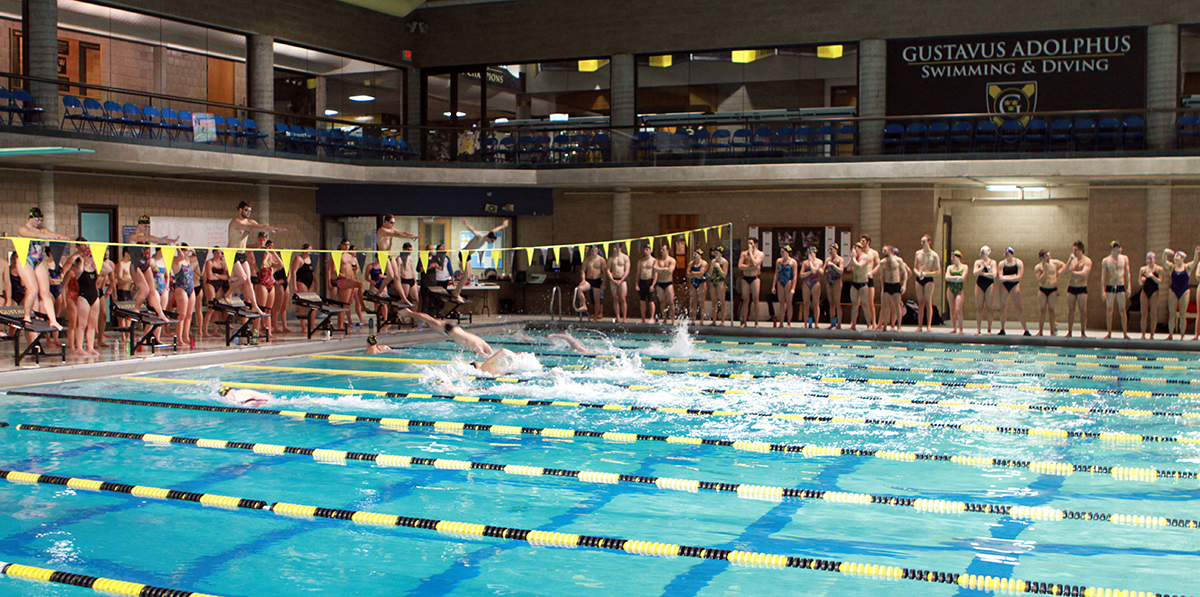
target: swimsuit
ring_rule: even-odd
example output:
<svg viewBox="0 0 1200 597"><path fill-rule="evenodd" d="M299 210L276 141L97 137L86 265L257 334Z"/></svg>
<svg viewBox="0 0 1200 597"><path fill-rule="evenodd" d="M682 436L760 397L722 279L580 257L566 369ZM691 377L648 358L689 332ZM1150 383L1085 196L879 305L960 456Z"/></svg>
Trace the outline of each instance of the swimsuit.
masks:
<svg viewBox="0 0 1200 597"><path fill-rule="evenodd" d="M982 276L978 276L976 280L977 287L986 292L994 283L994 279Z"/></svg>
<svg viewBox="0 0 1200 597"><path fill-rule="evenodd" d="M194 291L194 277L190 266L186 264L181 264L179 271L175 274L173 282L176 289L183 290L187 296L191 296Z"/></svg>
<svg viewBox="0 0 1200 597"><path fill-rule="evenodd" d="M639 279L637 283L637 288L640 300L647 301L651 300L652 282L650 279Z"/></svg>
<svg viewBox="0 0 1200 597"><path fill-rule="evenodd" d="M287 277L282 268L280 268L275 270L274 277L275 281L280 284L283 288L287 289Z"/></svg>
<svg viewBox="0 0 1200 597"><path fill-rule="evenodd" d="M1015 265L1004 265L1002 269L1003 275L1008 276L1016 274L1018 271L1018 266L1014 264ZM1016 281L1003 281L1003 284L1007 291L1011 291L1021 282L1018 280Z"/></svg>
<svg viewBox="0 0 1200 597"><path fill-rule="evenodd" d="M1170 288L1177 298L1182 298L1183 294L1188 291L1190 284L1190 277L1186 270L1182 271L1172 271L1171 278Z"/></svg>
<svg viewBox="0 0 1200 597"><path fill-rule="evenodd" d="M868 285L868 283L866 282L861 282L851 281L850 284L852 288L856 289L860 289L860 290Z"/></svg>
<svg viewBox="0 0 1200 597"><path fill-rule="evenodd" d="M57 299L60 295L62 291L61 276L58 268L55 264L55 267L48 269L49 275L49 289L53 297Z"/></svg>
<svg viewBox="0 0 1200 597"><path fill-rule="evenodd" d="M1087 286L1067 286L1067 292L1072 295L1078 295L1082 294L1087 295Z"/></svg>
<svg viewBox="0 0 1200 597"><path fill-rule="evenodd" d="M1043 287L1039 286L1039 290L1048 297L1058 291L1057 287Z"/></svg>
<svg viewBox="0 0 1200 597"><path fill-rule="evenodd" d="M790 264L782 264L778 266L776 277L780 286L786 286L793 279L794 273L794 267Z"/></svg>
<svg viewBox="0 0 1200 597"><path fill-rule="evenodd" d="M749 284L752 284L753 282L757 281L759 276L757 275L743 275L743 279Z"/></svg>
<svg viewBox="0 0 1200 597"><path fill-rule="evenodd" d="M130 289L119 289L119 287L116 291L116 297L119 302L131 301L134 297L133 291Z"/></svg>
<svg viewBox="0 0 1200 597"><path fill-rule="evenodd" d="M820 281L820 272L814 272L805 277L804 282L807 287L811 289L818 285Z"/></svg>
<svg viewBox="0 0 1200 597"><path fill-rule="evenodd" d="M884 294L900 294L902 291L901 283L897 282L884 282Z"/></svg>
<svg viewBox="0 0 1200 597"><path fill-rule="evenodd" d="M150 262L152 257L151 252L149 248L146 248L141 251L140 261L138 265L138 268L143 271L148 271L151 266Z"/></svg>
<svg viewBox="0 0 1200 597"><path fill-rule="evenodd" d="M274 268L269 266L265 266L260 269L258 278L259 282L258 283L264 287L267 291L272 290L275 282L273 274Z"/></svg>
<svg viewBox="0 0 1200 597"><path fill-rule="evenodd" d="M1126 285L1118 285L1116 286L1105 286L1105 291L1109 293L1126 293Z"/></svg>
<svg viewBox="0 0 1200 597"><path fill-rule="evenodd" d="M931 276L927 276L923 274L919 274L916 278L916 282L921 285L925 286L934 282L934 278Z"/></svg>
<svg viewBox="0 0 1200 597"><path fill-rule="evenodd" d="M725 283L725 275L714 263L708 272L709 282L714 285L721 285Z"/></svg>
<svg viewBox="0 0 1200 597"><path fill-rule="evenodd" d="M381 268L374 268L374 267L369 270L369 277L372 283L372 286L378 291L382 289L384 281Z"/></svg>
<svg viewBox="0 0 1200 597"><path fill-rule="evenodd" d="M826 271L827 279L828 283L832 284L840 280L842 276L842 272L837 269L833 264L828 264L826 267Z"/></svg>
<svg viewBox="0 0 1200 597"><path fill-rule="evenodd" d="M1154 294L1158 291L1159 287L1158 282L1151 278L1147 277L1147 278L1143 284L1143 291L1145 292L1147 299L1152 298Z"/></svg>
<svg viewBox="0 0 1200 597"><path fill-rule="evenodd" d="M17 276L10 273L10 286L12 289L12 298L13 302L19 304L23 303L25 296L25 289L18 274Z"/></svg>
<svg viewBox="0 0 1200 597"><path fill-rule="evenodd" d="M95 271L88 271L84 270L77 276L78 284L78 294L87 301L88 305L94 305L99 297L96 286L97 274Z"/></svg>
<svg viewBox="0 0 1200 597"><path fill-rule="evenodd" d="M947 289L955 296L961 295L963 290L963 281L947 281L946 284ZM951 276L964 276L966 272L966 268L964 267L957 270L953 269L948 270Z"/></svg>
<svg viewBox="0 0 1200 597"><path fill-rule="evenodd" d="M671 287L672 283L672 282L668 281L666 282L657 282L656 285L659 288L664 290Z"/></svg>
<svg viewBox="0 0 1200 597"><path fill-rule="evenodd" d="M27 263L31 269L37 268L44 258L44 243L35 241L30 243L26 259Z"/></svg>
<svg viewBox="0 0 1200 597"><path fill-rule="evenodd" d="M594 289L601 289L603 284L603 278L595 278L593 279L586 279L589 285Z"/></svg>
<svg viewBox="0 0 1200 597"><path fill-rule="evenodd" d="M691 283L694 289L698 289L701 285L705 283L705 277L694 277L690 279Z"/></svg>
<svg viewBox="0 0 1200 597"><path fill-rule="evenodd" d="M311 287L315 279L313 270L310 261L305 261L296 271L296 278L297 282L303 284L307 287Z"/></svg>
<svg viewBox="0 0 1200 597"><path fill-rule="evenodd" d="M156 290L161 293L168 289L166 269L165 267L155 267L153 270L153 278Z"/></svg>
<svg viewBox="0 0 1200 597"><path fill-rule="evenodd" d="M413 286L416 282L415 278L401 278L400 280L402 285Z"/></svg>

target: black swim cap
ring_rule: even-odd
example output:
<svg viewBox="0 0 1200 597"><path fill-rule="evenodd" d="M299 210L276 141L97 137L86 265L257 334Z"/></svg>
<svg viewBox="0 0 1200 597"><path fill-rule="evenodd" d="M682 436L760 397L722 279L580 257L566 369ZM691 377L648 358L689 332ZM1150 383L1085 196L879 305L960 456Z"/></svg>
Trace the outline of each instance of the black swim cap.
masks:
<svg viewBox="0 0 1200 597"><path fill-rule="evenodd" d="M138 225L149 225L150 223L150 217L147 215L143 215L139 217L137 221Z"/></svg>
<svg viewBox="0 0 1200 597"><path fill-rule="evenodd" d="M37 218L44 218L43 212L39 209L41 208L35 206L30 209L28 216L28 218L32 219Z"/></svg>
<svg viewBox="0 0 1200 597"><path fill-rule="evenodd" d="M375 335L369 335L367 338L367 344L371 346L374 346L378 344L378 343L377 339Z"/></svg>

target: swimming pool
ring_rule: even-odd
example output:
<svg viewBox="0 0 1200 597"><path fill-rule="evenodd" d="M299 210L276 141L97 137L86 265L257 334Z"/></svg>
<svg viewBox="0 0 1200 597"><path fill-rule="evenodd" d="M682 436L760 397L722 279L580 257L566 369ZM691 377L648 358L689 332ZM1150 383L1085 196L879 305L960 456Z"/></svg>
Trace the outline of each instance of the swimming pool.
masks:
<svg viewBox="0 0 1200 597"><path fill-rule="evenodd" d="M1016 578L1050 585L1022 585L1028 593L1055 585L1197 595L1198 519L1196 375L1200 362L1185 354L848 342L632 336L580 335L597 354L580 356L537 336L532 345L515 337L488 337L495 345L537 354L542 364L495 380L476 374L448 342L432 342L365 360L359 352L295 357L126 378L55 384L21 390L123 400L107 402L9 394L0 405L8 470L187 492L158 499L154 490L96 491L50 483L0 483L0 560L157 586L229 596L310 594L433 595L612 593L635 595L981 595ZM258 387L279 397L264 413L174 408L162 403L231 408L215 391L222 385ZM0 595L81 595L86 589L0 577ZM203 506L199 493L246 499ZM80 430L124 432L129 437L97 437Z"/></svg>

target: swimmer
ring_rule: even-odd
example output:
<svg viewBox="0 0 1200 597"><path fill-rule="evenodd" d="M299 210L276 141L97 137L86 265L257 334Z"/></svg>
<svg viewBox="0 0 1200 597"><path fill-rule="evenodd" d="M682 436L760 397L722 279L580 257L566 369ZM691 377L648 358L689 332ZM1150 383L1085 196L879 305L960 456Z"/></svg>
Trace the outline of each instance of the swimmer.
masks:
<svg viewBox="0 0 1200 597"><path fill-rule="evenodd" d="M495 243L498 239L498 232L509 226L510 222L507 218L502 224L492 229L486 233L482 233L471 226L467 219L463 218L462 223L473 235L461 251L465 253L465 257L457 286L451 294L451 300L461 304L467 302L461 296L462 290L471 274L471 269L470 253L481 248L487 243Z"/></svg>
<svg viewBox="0 0 1200 597"><path fill-rule="evenodd" d="M917 251L914 258L916 289L918 300L918 320L917 331L921 332L923 325L926 332L932 332L931 325L933 315L933 304L936 288L935 280L941 269L941 263L940 256L931 249L932 238L928 233L920 238L921 249Z"/></svg>
<svg viewBox="0 0 1200 597"><path fill-rule="evenodd" d="M415 312L410 309L400 309L399 314L406 315L426 324L431 328L442 332L462 348L473 352L480 357L487 359L497 353L480 337L464 330L455 323L438 319L423 313Z"/></svg>
<svg viewBox="0 0 1200 597"><path fill-rule="evenodd" d="M481 363L473 362L471 365L486 373L493 375L505 375L511 373L516 370L517 360L518 354L503 348L497 351Z"/></svg>
<svg viewBox="0 0 1200 597"><path fill-rule="evenodd" d="M547 339L552 340L560 340L566 344L570 349L583 354L593 354L595 352L585 346L578 340L568 334L562 333L564 334L551 334L547 336Z"/></svg>
<svg viewBox="0 0 1200 597"><path fill-rule="evenodd" d="M1067 262L1067 269L1070 273L1067 289L1068 330L1067 337L1072 337L1075 313L1079 312L1080 328L1080 337L1086 337L1085 330L1085 321L1087 310L1088 280L1093 263L1091 258L1085 254L1085 246L1080 239L1073 243L1071 256Z"/></svg>
<svg viewBox="0 0 1200 597"><path fill-rule="evenodd" d="M1123 256L1121 243L1115 240L1110 243L1111 254L1102 260L1101 283L1106 310L1107 334L1104 339L1112 338L1112 318L1115 306L1120 318L1124 339L1129 339L1127 327L1126 305L1127 295L1127 285L1131 280L1128 256Z"/></svg>
<svg viewBox="0 0 1200 597"><path fill-rule="evenodd" d="M259 408L275 398L273 395L249 389L237 389L229 387L222 387L218 393L220 396L228 398L235 401L239 404L254 408Z"/></svg>
<svg viewBox="0 0 1200 597"><path fill-rule="evenodd" d="M365 349L364 354L371 355L376 355L393 350L388 346L379 344L375 335L369 335L367 338L368 347Z"/></svg>

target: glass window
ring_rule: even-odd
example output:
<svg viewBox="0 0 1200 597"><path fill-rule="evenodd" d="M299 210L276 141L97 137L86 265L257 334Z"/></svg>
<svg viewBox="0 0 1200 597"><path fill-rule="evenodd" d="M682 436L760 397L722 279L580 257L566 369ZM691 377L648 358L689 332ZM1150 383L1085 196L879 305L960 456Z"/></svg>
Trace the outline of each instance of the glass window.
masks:
<svg viewBox="0 0 1200 597"><path fill-rule="evenodd" d="M275 67L275 110L305 116L329 117L360 123L364 127L393 131L404 124L404 98L405 72L401 69L283 43L277 41L274 45Z"/></svg>
<svg viewBox="0 0 1200 597"><path fill-rule="evenodd" d="M736 113L769 110L794 110L856 103L857 70L857 46L852 44L820 46L812 45L761 49L709 51L637 56L637 109L639 114L696 113Z"/></svg>
<svg viewBox="0 0 1200 597"><path fill-rule="evenodd" d="M426 124L432 126L449 124L451 110L460 115L458 125L478 123L482 114L489 124L506 120L547 119L553 114L567 114L570 118L609 116L611 79L609 59L590 59L492 66L457 71L456 75L442 74L428 76L426 82ZM449 81L457 76L456 95L452 98Z"/></svg>

